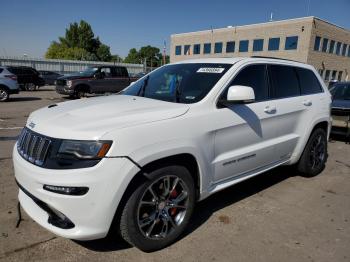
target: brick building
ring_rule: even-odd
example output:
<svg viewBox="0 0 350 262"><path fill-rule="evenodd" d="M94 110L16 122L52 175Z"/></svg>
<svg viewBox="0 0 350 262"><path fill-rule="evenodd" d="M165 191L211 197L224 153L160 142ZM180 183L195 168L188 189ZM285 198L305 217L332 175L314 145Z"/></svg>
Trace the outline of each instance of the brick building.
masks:
<svg viewBox="0 0 350 262"><path fill-rule="evenodd" d="M240 26L230 26L224 28L171 35L171 40L170 61L174 62L187 59L211 57L259 56L264 56L281 58L294 60L313 65L327 82L332 79L345 80L350 81L350 31L326 21L315 17L300 18L256 24Z"/></svg>

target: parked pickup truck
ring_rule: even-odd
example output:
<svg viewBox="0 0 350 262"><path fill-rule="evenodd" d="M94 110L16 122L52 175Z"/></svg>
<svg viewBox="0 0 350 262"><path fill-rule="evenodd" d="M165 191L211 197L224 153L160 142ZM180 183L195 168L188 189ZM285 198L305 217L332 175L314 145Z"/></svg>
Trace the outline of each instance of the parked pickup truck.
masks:
<svg viewBox="0 0 350 262"><path fill-rule="evenodd" d="M118 92L129 86L131 82L135 81L139 78L133 78L129 77L128 71L125 67L117 66L97 66L95 67L88 67L85 71L79 72L79 73L61 77L56 80L56 92L60 94L69 95L70 97L79 98L84 97L88 93L104 93L109 92L113 93Z"/></svg>

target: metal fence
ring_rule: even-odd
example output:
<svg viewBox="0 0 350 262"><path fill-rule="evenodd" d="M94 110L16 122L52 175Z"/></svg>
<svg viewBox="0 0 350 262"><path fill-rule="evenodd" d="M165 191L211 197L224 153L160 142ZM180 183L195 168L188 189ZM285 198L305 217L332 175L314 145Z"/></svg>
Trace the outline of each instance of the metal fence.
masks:
<svg viewBox="0 0 350 262"><path fill-rule="evenodd" d="M35 68L37 70L45 70L52 71L63 74L82 71L89 66L111 65L115 65L124 66L128 69L129 74L136 74L145 71L144 65L140 64L134 64L111 62L89 61L62 60L58 59L48 59L36 58L16 57L12 57L0 56L0 66L27 66Z"/></svg>

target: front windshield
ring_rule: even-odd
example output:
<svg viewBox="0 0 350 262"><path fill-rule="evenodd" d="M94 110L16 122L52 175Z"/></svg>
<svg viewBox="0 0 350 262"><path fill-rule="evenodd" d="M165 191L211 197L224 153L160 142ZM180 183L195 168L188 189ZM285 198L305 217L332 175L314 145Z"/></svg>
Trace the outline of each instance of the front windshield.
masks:
<svg viewBox="0 0 350 262"><path fill-rule="evenodd" d="M96 71L98 71L98 68L94 67L89 67L83 71L79 72L79 75L86 76L93 76Z"/></svg>
<svg viewBox="0 0 350 262"><path fill-rule="evenodd" d="M149 98L171 102L184 103L194 103L199 101L205 97L208 93L233 64L192 63L187 64L177 64L165 66L151 73L133 84L121 93L124 95L141 96Z"/></svg>
<svg viewBox="0 0 350 262"><path fill-rule="evenodd" d="M340 100L350 100L350 85L345 85L346 84L342 85L337 85L333 87L330 91L333 97L333 99Z"/></svg>

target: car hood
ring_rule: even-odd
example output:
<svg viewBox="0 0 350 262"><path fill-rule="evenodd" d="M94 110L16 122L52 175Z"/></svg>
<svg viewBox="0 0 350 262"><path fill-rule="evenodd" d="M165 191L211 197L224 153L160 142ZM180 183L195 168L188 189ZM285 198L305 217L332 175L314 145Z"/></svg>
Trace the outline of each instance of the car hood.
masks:
<svg viewBox="0 0 350 262"><path fill-rule="evenodd" d="M339 108L350 109L350 100L341 100L335 99L337 100L333 100L332 104L332 108Z"/></svg>
<svg viewBox="0 0 350 262"><path fill-rule="evenodd" d="M121 95L112 95L101 97L89 98L66 102L56 104L34 111L29 117L27 121L27 127L41 134L52 137L68 139L99 139L105 134L113 130L125 128L132 126L178 117L186 113L190 107L186 104L180 104L167 102L141 97Z"/></svg>
<svg viewBox="0 0 350 262"><path fill-rule="evenodd" d="M94 78L92 77L94 76L84 76L80 74L71 74L73 75L68 75L60 77L57 79L67 80L82 79Z"/></svg>

